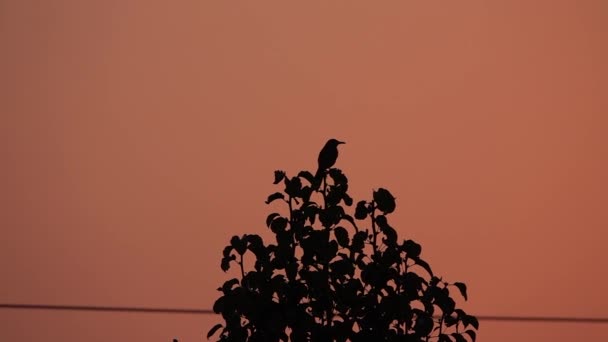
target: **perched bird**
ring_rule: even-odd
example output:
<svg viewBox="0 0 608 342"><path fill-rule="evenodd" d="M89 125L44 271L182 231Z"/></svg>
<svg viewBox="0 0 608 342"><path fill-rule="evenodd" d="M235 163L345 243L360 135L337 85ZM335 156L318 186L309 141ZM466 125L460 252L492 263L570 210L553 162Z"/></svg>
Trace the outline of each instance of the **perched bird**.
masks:
<svg viewBox="0 0 608 342"><path fill-rule="evenodd" d="M338 145L346 143L332 138L333 139L328 140L324 147L322 149L319 154L318 161L318 169L315 175L315 179L319 182L322 177L324 172L335 164L338 156Z"/></svg>

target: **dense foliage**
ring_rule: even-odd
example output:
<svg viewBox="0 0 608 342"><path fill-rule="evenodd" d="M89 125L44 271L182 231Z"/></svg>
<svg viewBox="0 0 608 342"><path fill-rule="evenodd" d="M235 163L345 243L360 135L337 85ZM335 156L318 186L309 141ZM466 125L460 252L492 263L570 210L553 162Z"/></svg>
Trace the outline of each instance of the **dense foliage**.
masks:
<svg viewBox="0 0 608 342"><path fill-rule="evenodd" d="M353 199L348 194L348 179L338 168L329 168L320 181L308 171L303 171L294 177L288 177L284 171L275 171L274 184L282 184L284 191L271 194L265 202L283 201L288 209L286 215L271 213L266 220L266 225L275 234L276 242L266 245L259 235L234 236L224 249L221 267L224 272L235 266L241 277L228 280L218 289L221 293L212 309L223 317L224 323L215 325L209 332L208 338L219 333L219 341L475 341L478 322L476 318L459 309L451 295L456 290L467 300L467 286L460 282L449 283L434 275L430 266L421 257L421 246L412 240L400 240L394 228L388 223L388 217L396 208L395 199L388 190L381 188L373 192L372 199L356 202L353 217L345 210L353 205ZM246 262L254 268L245 270L245 258L255 258Z"/></svg>

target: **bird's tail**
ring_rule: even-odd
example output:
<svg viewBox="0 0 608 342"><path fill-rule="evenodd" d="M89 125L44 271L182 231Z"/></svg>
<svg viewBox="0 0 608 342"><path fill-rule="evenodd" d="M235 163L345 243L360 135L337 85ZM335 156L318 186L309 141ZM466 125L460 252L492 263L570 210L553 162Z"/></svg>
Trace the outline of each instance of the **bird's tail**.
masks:
<svg viewBox="0 0 608 342"><path fill-rule="evenodd" d="M326 171L320 168L316 171L314 178L314 187L315 189L319 189L320 186Z"/></svg>

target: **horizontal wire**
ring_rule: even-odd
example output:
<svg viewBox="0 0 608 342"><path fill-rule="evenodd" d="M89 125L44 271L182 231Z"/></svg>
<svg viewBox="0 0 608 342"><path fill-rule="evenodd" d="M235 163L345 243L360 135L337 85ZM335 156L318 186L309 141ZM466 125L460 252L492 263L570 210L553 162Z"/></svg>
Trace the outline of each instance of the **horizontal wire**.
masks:
<svg viewBox="0 0 608 342"><path fill-rule="evenodd" d="M61 305L22 304L0 304L0 309L18 309L41 310L74 311L111 312L140 313L186 314L214 314L213 310L205 309L173 308L132 307L102 306ZM608 318L576 317L562 317L540 316L510 316L488 315L476 315L477 319L481 321L516 322L534 322L557 323L577 323L608 324Z"/></svg>
<svg viewBox="0 0 608 342"><path fill-rule="evenodd" d="M177 314L214 314L213 310L203 309L173 308L162 308L140 307L126 307L104 306L91 306L69 305L52 305L30 304L0 304L0 309L19 309L42 310L52 310L75 311L86 311L109 312L119 312L142 313L154 313Z"/></svg>
<svg viewBox="0 0 608 342"><path fill-rule="evenodd" d="M608 324L608 318L594 317L566 317L544 316L506 316L484 315L474 315L478 320L482 321L525 322L535 322L558 323L580 323L603 324Z"/></svg>

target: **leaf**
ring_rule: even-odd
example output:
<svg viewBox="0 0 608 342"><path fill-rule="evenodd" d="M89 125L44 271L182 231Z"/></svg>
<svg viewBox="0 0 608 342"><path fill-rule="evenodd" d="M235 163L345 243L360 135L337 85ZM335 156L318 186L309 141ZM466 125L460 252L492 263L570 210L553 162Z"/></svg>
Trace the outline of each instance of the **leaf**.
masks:
<svg viewBox="0 0 608 342"><path fill-rule="evenodd" d="M341 216L341 220L345 220L349 222L354 227L357 232L358 230L358 228L352 216L351 216L347 214L342 214Z"/></svg>
<svg viewBox="0 0 608 342"><path fill-rule="evenodd" d="M465 333L469 335L471 337L471 341L476 341L476 332L472 330L466 330Z"/></svg>
<svg viewBox="0 0 608 342"><path fill-rule="evenodd" d="M353 204L353 200L349 195L345 193L343 196L343 200L346 206L351 206Z"/></svg>
<svg viewBox="0 0 608 342"><path fill-rule="evenodd" d="M452 337L454 337L456 342L469 342L461 335L463 334L455 333L451 333Z"/></svg>
<svg viewBox="0 0 608 342"><path fill-rule="evenodd" d="M277 171L274 171L274 180L273 184L278 184L285 176L286 175L284 171L279 170L275 170Z"/></svg>
<svg viewBox="0 0 608 342"><path fill-rule="evenodd" d="M458 319L460 320L465 317L466 317L466 313L461 309L455 309L454 311L456 314Z"/></svg>
<svg viewBox="0 0 608 342"><path fill-rule="evenodd" d="M382 229L385 227L389 226L386 217L383 215L378 215L375 219L378 226Z"/></svg>
<svg viewBox="0 0 608 342"><path fill-rule="evenodd" d="M444 334L440 334L438 340L438 342L452 342L451 337L450 339L449 335Z"/></svg>
<svg viewBox="0 0 608 342"><path fill-rule="evenodd" d="M342 227L337 227L334 229L334 233L338 242L340 246L345 247L347 247L349 243L349 238L348 233L346 229Z"/></svg>
<svg viewBox="0 0 608 342"><path fill-rule="evenodd" d="M425 314L422 314L417 316L415 326L414 326L416 334L420 336L425 336L429 335L432 331L434 326L432 318Z"/></svg>
<svg viewBox="0 0 608 342"><path fill-rule="evenodd" d="M280 192L276 192L268 196L267 200L265 202L266 204L270 204L272 202L277 199L284 199L284 194Z"/></svg>
<svg viewBox="0 0 608 342"><path fill-rule="evenodd" d="M457 324L459 321L457 317L457 314L456 316L452 314L448 315L444 315L444 323L446 326L447 327L451 327Z"/></svg>
<svg viewBox="0 0 608 342"><path fill-rule="evenodd" d="M385 216L384 215L380 215L376 217L376 222L380 228L382 232L386 237L383 241L386 245L391 247L395 246L397 239L397 234L395 230L389 225Z"/></svg>
<svg viewBox="0 0 608 342"><path fill-rule="evenodd" d="M247 245L245 240L240 238L236 235L231 238L231 246L236 250L238 254L243 255L246 251L246 249Z"/></svg>
<svg viewBox="0 0 608 342"><path fill-rule="evenodd" d="M395 203L395 199L389 191L383 188L379 188L378 190L373 192L373 197L378 209L380 210L385 214L392 213L395 209L396 205Z"/></svg>
<svg viewBox="0 0 608 342"><path fill-rule="evenodd" d="M233 278L233 279L227 281L223 284L222 289L222 290L224 293L225 294L231 291L233 286L239 284L239 280L237 278Z"/></svg>
<svg viewBox="0 0 608 342"><path fill-rule="evenodd" d="M403 277L402 275L403 279L404 285L406 289L412 289L417 291L422 289L422 284L425 283L425 280L414 272L407 272Z"/></svg>
<svg viewBox="0 0 608 342"><path fill-rule="evenodd" d="M285 182L286 186L285 189L285 193L292 197L300 197L300 193L302 188L302 184L300 178L296 177L292 177L294 178L288 179L286 177Z"/></svg>
<svg viewBox="0 0 608 342"><path fill-rule="evenodd" d="M479 329L479 323L476 317L471 315L466 315L463 320L463 324L466 326L471 325L477 330Z"/></svg>
<svg viewBox="0 0 608 342"><path fill-rule="evenodd" d="M348 181L346 177L342 172L340 169L335 168L331 168L328 172L330 176L334 181L335 185L342 185L347 184Z"/></svg>
<svg viewBox="0 0 608 342"><path fill-rule="evenodd" d="M223 255L224 257L228 257L232 251L233 250L233 246L231 245L229 245L225 247L223 251Z"/></svg>
<svg viewBox="0 0 608 342"><path fill-rule="evenodd" d="M225 305L226 298L225 296L221 296L214 302L213 309L214 313L218 314L222 312L223 312Z"/></svg>
<svg viewBox="0 0 608 342"><path fill-rule="evenodd" d="M278 213L273 213L269 215L268 215L266 220L266 224L269 229L272 222L276 217L280 216L280 214Z"/></svg>
<svg viewBox="0 0 608 342"><path fill-rule="evenodd" d="M416 264L420 266L426 270L431 276L433 275L432 271L430 267L426 262L419 258L412 258L412 260L414 260Z"/></svg>
<svg viewBox="0 0 608 342"><path fill-rule="evenodd" d="M455 303L453 299L451 297L447 296L442 296L435 299L435 304L439 306L441 309L444 315L449 315L453 313L455 307Z"/></svg>
<svg viewBox="0 0 608 342"><path fill-rule="evenodd" d="M342 259L334 262L330 264L331 270L331 275L334 276L342 277L346 275L352 276L354 273L354 269L353 265L350 260L346 259Z"/></svg>
<svg viewBox="0 0 608 342"><path fill-rule="evenodd" d="M248 242L249 246L254 248L263 246L263 242L262 238L258 235L254 234L249 234L251 235L245 235L244 240Z"/></svg>
<svg viewBox="0 0 608 342"><path fill-rule="evenodd" d="M364 243L366 239L367 235L366 232L360 231L353 236L352 243L350 249L355 252L360 252L364 247Z"/></svg>
<svg viewBox="0 0 608 342"><path fill-rule="evenodd" d="M221 324L216 324L215 326L210 329L207 335L207 339L208 339L213 335L214 335L217 330L223 327L223 325Z"/></svg>
<svg viewBox="0 0 608 342"><path fill-rule="evenodd" d="M408 240L403 242L403 249L406 253L408 258L418 258L421 252L421 246L412 240Z"/></svg>
<svg viewBox="0 0 608 342"><path fill-rule="evenodd" d="M367 206L365 201L359 201L356 206L355 213L355 218L358 220L363 220L367 217L368 211Z"/></svg>
<svg viewBox="0 0 608 342"><path fill-rule="evenodd" d="M313 175L308 171L302 171L298 173L298 177L306 179L311 185L314 184L315 179Z"/></svg>
<svg viewBox="0 0 608 342"><path fill-rule="evenodd" d="M310 186L304 186L301 190L301 197L304 201L305 202L310 202L310 198L312 194L313 190ZM297 200L296 201L297 203Z"/></svg>
<svg viewBox="0 0 608 342"><path fill-rule="evenodd" d="M386 238L382 240L386 245L391 247L395 246L397 239L397 232L391 227L387 225L387 226L382 229L382 232L385 234Z"/></svg>
<svg viewBox="0 0 608 342"><path fill-rule="evenodd" d="M229 264L231 260L230 258L224 257L221 261L221 269L225 272L229 270L230 266L230 264Z"/></svg>
<svg viewBox="0 0 608 342"><path fill-rule="evenodd" d="M465 284L461 282L456 282L452 284L452 285L458 288L462 296L464 297L465 301L468 300L467 293L467 289L466 284Z"/></svg>
<svg viewBox="0 0 608 342"><path fill-rule="evenodd" d="M287 225L288 221L286 218L282 217L278 217L271 222L270 227L270 228L275 234L284 231Z"/></svg>

